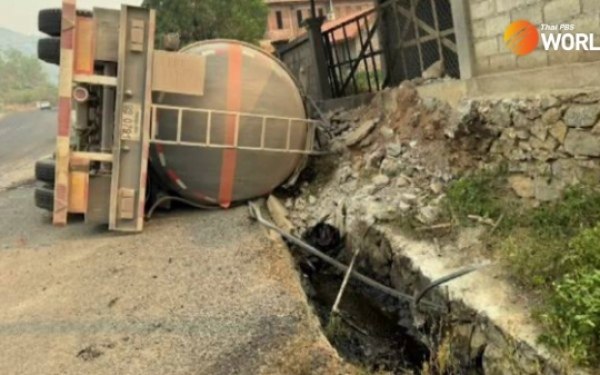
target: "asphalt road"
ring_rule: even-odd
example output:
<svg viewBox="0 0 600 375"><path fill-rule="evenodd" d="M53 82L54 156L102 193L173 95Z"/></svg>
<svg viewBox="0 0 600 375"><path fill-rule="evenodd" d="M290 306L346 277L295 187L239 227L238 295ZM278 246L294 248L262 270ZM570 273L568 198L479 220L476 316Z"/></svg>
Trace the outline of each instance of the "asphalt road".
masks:
<svg viewBox="0 0 600 375"><path fill-rule="evenodd" d="M126 236L110 233L101 227L88 227L80 222L62 229L52 228L49 216L31 206L31 188L21 188L0 193L0 329L0 374L192 374L221 375L240 374L342 374L336 356L322 336L301 289L297 274L286 248L274 246L262 229L248 219L245 208L215 212L187 211L160 215L148 225L143 234Z"/></svg>
<svg viewBox="0 0 600 375"><path fill-rule="evenodd" d="M108 232L105 227L88 226L75 217L65 229L51 226L50 214L33 207L33 184L20 184L16 188L0 190L0 374L13 375L64 374L200 374L212 375L249 374L349 374L322 334L303 293L298 275L287 249L270 240L263 229L248 219L246 208L211 212L190 210L158 214L139 235L124 235ZM26 166L22 175L32 177L32 162L52 150L54 112L29 112L6 117L0 123L0 168L14 172L16 166Z"/></svg>
<svg viewBox="0 0 600 375"><path fill-rule="evenodd" d="M0 190L18 184L23 181L33 178L33 166L36 160L52 153L54 148L57 116L56 111L35 111L9 114L0 119Z"/></svg>

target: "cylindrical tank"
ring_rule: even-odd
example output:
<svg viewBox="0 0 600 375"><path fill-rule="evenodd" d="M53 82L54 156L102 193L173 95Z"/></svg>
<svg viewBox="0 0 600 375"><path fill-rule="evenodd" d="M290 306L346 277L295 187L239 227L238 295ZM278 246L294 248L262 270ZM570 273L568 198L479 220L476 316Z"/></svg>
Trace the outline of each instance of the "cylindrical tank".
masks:
<svg viewBox="0 0 600 375"><path fill-rule="evenodd" d="M154 95L153 101L157 107L164 106L163 110L157 110L156 120L157 134L150 150L151 165L162 181L184 198L203 204L216 204L227 207L234 203L265 195L287 180L304 160L305 155L298 152L278 152L273 150L289 149L298 151L305 149L309 130L304 103L296 82L281 63L272 56L251 45L236 41L222 40L213 40L196 43L182 49L180 53L198 54L206 57L204 94L200 96L188 96L160 93ZM180 116L177 110L165 110L167 106L190 108L199 111L183 111ZM178 116L182 117L178 138Z"/></svg>

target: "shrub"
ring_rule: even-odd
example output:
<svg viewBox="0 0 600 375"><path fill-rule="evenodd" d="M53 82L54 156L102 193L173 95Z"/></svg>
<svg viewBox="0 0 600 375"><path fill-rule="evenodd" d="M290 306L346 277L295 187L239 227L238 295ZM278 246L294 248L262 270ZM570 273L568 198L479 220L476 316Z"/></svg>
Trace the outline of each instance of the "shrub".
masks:
<svg viewBox="0 0 600 375"><path fill-rule="evenodd" d="M549 298L546 304L546 311L540 316L548 332L541 337L541 341L552 347L565 351L568 356L578 364L594 366L600 364L600 269L589 268L566 276L554 284L554 291Z"/></svg>
<svg viewBox="0 0 600 375"><path fill-rule="evenodd" d="M562 262L567 269L573 270L591 267L597 270L600 270L600 223L593 228L584 230L571 240L569 247L570 251L563 255Z"/></svg>
<svg viewBox="0 0 600 375"><path fill-rule="evenodd" d="M43 70L40 62L35 56L27 56L16 50L9 50L7 51L0 51L0 102L6 104L28 104L37 101L49 101L54 102L56 99L56 88L50 83L46 74Z"/></svg>

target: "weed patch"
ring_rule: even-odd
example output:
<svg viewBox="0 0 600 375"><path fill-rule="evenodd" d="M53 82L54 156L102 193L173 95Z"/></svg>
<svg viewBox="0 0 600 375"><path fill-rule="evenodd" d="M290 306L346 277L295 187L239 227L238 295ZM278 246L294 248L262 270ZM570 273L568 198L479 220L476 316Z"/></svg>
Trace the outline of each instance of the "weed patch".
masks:
<svg viewBox="0 0 600 375"><path fill-rule="evenodd" d="M525 213L523 225L529 226L533 228L541 235L563 236L568 237L574 236L582 229L593 227L600 221L600 193L591 187L583 186L576 186L567 190L561 200L551 203L544 204L537 208Z"/></svg>
<svg viewBox="0 0 600 375"><path fill-rule="evenodd" d="M467 176L451 184L447 192L446 205L446 209L451 217L456 221L464 225L470 223L468 216L475 215L487 218L498 218L504 211L503 205L506 203L498 192L505 188L505 174L503 169L498 170L485 171Z"/></svg>
<svg viewBox="0 0 600 375"><path fill-rule="evenodd" d="M593 269L589 268L563 277L560 281L553 284L553 292L549 297L545 305L545 312L538 315L546 329L546 333L541 337L541 341L552 347L556 348L567 354L568 358L579 364L593 366L600 363L600 269Z"/></svg>
<svg viewBox="0 0 600 375"><path fill-rule="evenodd" d="M574 363L586 365L600 365L600 290L600 191L591 186L578 186L568 189L560 201L543 203L536 207L526 207L517 200L504 192L506 182L503 173L485 171L480 173L467 176L451 185L447 194L446 209L457 224L469 225L468 215L474 215L495 219L503 217L501 224L488 239L490 246L504 263L512 278L520 285L537 295L540 300L536 317L544 326L547 332L540 339L550 346L559 349Z"/></svg>

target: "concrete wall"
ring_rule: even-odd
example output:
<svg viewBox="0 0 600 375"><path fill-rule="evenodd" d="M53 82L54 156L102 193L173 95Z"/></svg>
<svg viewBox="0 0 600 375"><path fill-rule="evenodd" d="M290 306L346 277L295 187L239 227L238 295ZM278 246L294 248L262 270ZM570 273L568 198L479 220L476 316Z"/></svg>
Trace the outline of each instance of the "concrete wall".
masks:
<svg viewBox="0 0 600 375"><path fill-rule="evenodd" d="M283 62L288 68L292 74L296 79L305 93L314 98L320 96L317 79L318 75L313 59L313 55L311 52L311 45L307 37L304 37L285 47L280 56Z"/></svg>
<svg viewBox="0 0 600 375"><path fill-rule="evenodd" d="M436 81L418 86L417 89L422 97L435 98L447 102L453 107L457 107L461 101L468 99L492 99L530 97L555 94L566 95L572 93L579 93L600 90L600 61L557 65L523 70L516 70L480 76L465 80L446 80Z"/></svg>
<svg viewBox="0 0 600 375"><path fill-rule="evenodd" d="M478 75L496 72L547 66L575 62L580 62L600 60L600 52L581 51L546 51L542 49L541 42L537 50L526 56L518 57L509 51L503 40L504 29L512 22L521 19L528 20L536 25L545 24L557 24L566 23L575 25L575 32L597 33L597 45L600 45L600 0L470 0L469 5L471 20L471 32L473 40L474 54L472 61L474 75Z"/></svg>

